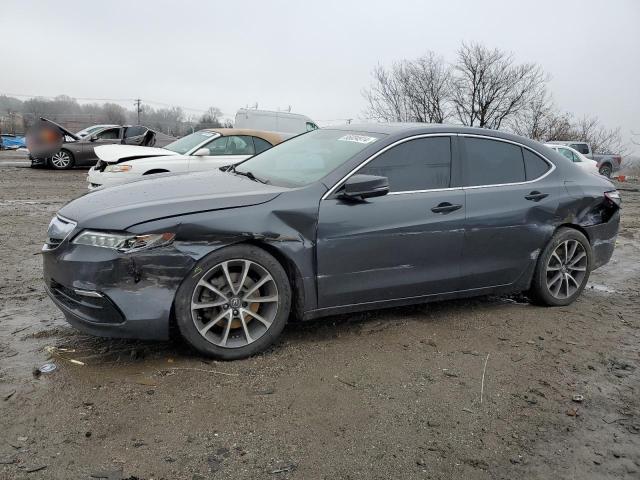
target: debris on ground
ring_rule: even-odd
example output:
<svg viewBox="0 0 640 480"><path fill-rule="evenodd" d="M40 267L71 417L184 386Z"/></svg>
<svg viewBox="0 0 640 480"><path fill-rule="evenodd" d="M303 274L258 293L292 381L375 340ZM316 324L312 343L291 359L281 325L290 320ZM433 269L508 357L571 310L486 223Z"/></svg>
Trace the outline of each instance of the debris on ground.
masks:
<svg viewBox="0 0 640 480"><path fill-rule="evenodd" d="M49 362L51 363L46 363L42 365L38 368L38 370L41 374L44 373L44 374L54 372L57 368L57 367L55 363Z"/></svg>

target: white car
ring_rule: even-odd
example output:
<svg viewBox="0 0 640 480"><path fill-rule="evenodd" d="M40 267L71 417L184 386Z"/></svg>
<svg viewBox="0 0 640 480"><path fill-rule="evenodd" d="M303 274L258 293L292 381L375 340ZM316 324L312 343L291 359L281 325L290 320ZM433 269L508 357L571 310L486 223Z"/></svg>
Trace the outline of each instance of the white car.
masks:
<svg viewBox="0 0 640 480"><path fill-rule="evenodd" d="M186 136L161 148L126 145L108 145L96 147L95 152L100 161L89 171L87 179L90 190L99 187L123 184L146 175L171 172L186 172L210 170L237 163L268 149L286 139L282 134L253 130L220 128L201 130Z"/></svg>
<svg viewBox="0 0 640 480"><path fill-rule="evenodd" d="M573 148L565 145L547 143L545 145L566 157L579 167L587 171L594 173L599 174L598 163L597 161L590 159Z"/></svg>

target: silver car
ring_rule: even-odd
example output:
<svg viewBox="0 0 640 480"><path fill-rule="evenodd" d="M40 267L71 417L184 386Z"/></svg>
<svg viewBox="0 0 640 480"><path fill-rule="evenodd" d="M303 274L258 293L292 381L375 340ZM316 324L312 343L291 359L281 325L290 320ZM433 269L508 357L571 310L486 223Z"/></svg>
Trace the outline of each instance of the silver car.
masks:
<svg viewBox="0 0 640 480"><path fill-rule="evenodd" d="M176 140L175 138L139 125L117 126L102 126L88 135L81 137L67 130L56 123L46 119L40 119L57 127L64 136L64 142L58 152L49 157L39 157L30 154L31 167L46 166L60 170L70 169L76 166L94 166L98 159L93 149L97 146L115 144L119 144L162 147Z"/></svg>

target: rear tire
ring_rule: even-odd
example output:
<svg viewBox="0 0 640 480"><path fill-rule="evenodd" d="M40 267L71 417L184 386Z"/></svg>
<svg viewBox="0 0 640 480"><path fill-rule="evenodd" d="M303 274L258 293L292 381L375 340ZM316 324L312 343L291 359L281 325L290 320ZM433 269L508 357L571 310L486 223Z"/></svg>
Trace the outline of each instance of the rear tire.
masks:
<svg viewBox="0 0 640 480"><path fill-rule="evenodd" d="M612 174L613 170L611 165L609 164L605 164L600 167L599 172L602 175L608 178L610 178Z"/></svg>
<svg viewBox="0 0 640 480"><path fill-rule="evenodd" d="M539 256L533 277L529 295L533 303L549 306L562 306L571 304L580 294L586 286L593 261L592 249L587 238L579 231L569 228L562 228L557 231Z"/></svg>
<svg viewBox="0 0 640 480"><path fill-rule="evenodd" d="M245 358L263 350L273 343L281 333L289 317L291 301L291 289L286 272L278 261L264 250L250 245L238 245L224 248L210 254L199 261L183 282L176 295L175 310L177 324L182 335L194 348L205 355L223 360L231 360Z"/></svg>
<svg viewBox="0 0 640 480"><path fill-rule="evenodd" d="M49 161L50 166L54 169L59 170L67 170L72 168L75 164L74 156L69 150L61 149L60 151L52 156Z"/></svg>

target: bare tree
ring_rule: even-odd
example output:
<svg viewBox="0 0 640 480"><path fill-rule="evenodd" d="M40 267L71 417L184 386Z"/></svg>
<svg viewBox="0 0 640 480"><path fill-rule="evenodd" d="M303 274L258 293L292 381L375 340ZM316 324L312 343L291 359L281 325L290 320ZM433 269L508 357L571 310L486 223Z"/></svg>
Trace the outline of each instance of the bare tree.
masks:
<svg viewBox="0 0 640 480"><path fill-rule="evenodd" d="M106 123L113 124L121 125L127 123L127 112L125 108L120 105L113 103L105 103L102 107L104 118Z"/></svg>
<svg viewBox="0 0 640 480"><path fill-rule="evenodd" d="M368 103L367 116L373 119L394 122L410 121L406 107L405 86L405 66L406 62L393 63L391 68L387 69L379 65L372 70L373 83L369 90L363 91L363 95Z"/></svg>
<svg viewBox="0 0 640 480"><path fill-rule="evenodd" d="M405 93L408 98L407 104L414 121L434 123L442 123L450 116L451 70L441 57L437 57L432 51L414 61L409 63L405 67Z"/></svg>
<svg viewBox="0 0 640 480"><path fill-rule="evenodd" d="M575 138L588 142L595 153L617 153L622 154L626 153L626 148L621 137L620 128L612 129L608 129L602 126L596 117L585 117L579 119L573 126L573 133Z"/></svg>
<svg viewBox="0 0 640 480"><path fill-rule="evenodd" d="M547 79L539 64L516 64L511 54L496 49L492 50L478 44L463 44L458 52L458 59L454 67L453 94L453 103L459 121L464 125L497 129L527 108L535 98L542 93Z"/></svg>
<svg viewBox="0 0 640 480"><path fill-rule="evenodd" d="M450 67L446 65L443 59L430 52L414 61L404 61L395 63L388 69L382 66L378 66L372 71L373 81L372 86L367 90L363 91L363 95L367 101L368 105L366 112L367 117L385 121L424 122L435 123L442 123L449 115L449 103L451 80Z"/></svg>

